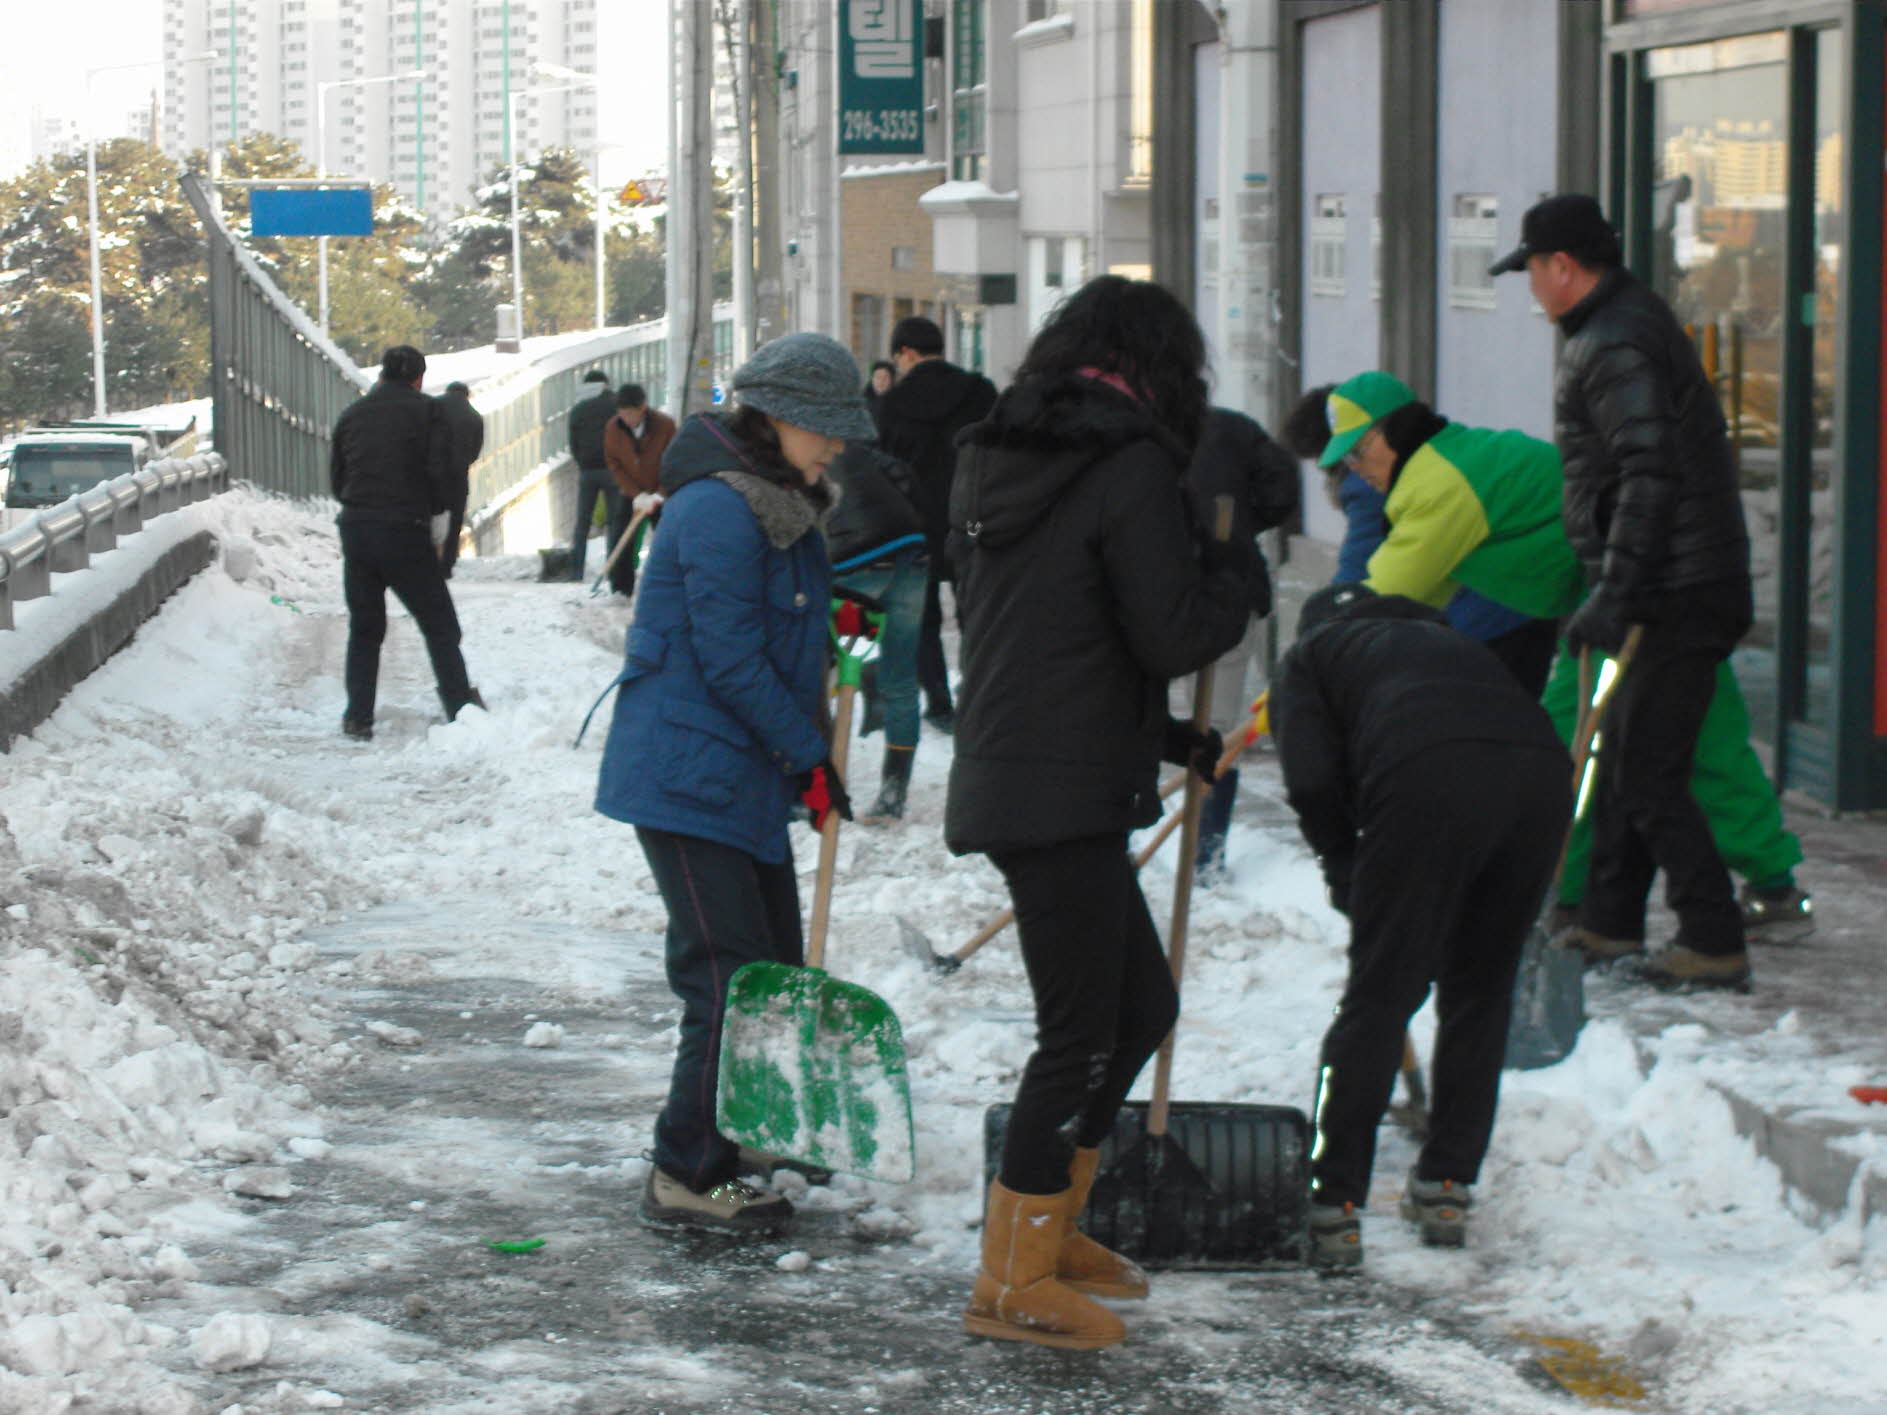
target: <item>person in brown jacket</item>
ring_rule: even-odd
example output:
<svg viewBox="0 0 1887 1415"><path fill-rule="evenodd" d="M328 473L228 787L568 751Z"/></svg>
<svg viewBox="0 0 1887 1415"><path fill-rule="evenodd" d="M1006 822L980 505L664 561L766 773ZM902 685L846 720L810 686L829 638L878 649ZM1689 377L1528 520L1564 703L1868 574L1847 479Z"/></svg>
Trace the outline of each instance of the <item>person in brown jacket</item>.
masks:
<svg viewBox="0 0 1887 1415"><path fill-rule="evenodd" d="M624 524L610 527L611 549L628 524L628 517L636 507L647 504L642 497L653 497L659 508L661 460L677 429L673 418L648 406L644 387L631 382L618 391L618 410L605 426L604 445L606 464L623 498ZM611 589L627 597L633 593L636 566L633 550L620 555L611 571Z"/></svg>

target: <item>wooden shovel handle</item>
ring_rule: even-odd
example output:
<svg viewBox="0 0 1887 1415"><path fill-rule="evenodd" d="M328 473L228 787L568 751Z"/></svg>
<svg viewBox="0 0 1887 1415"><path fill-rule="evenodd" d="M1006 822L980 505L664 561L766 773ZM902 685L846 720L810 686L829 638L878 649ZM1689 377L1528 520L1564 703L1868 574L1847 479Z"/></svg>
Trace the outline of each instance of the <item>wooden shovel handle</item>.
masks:
<svg viewBox="0 0 1887 1415"><path fill-rule="evenodd" d="M1200 809L1206 785L1190 767L1185 772L1185 796L1181 814L1181 840L1175 880L1172 921L1168 941L1169 966L1177 990L1183 980L1191 891L1195 875ZM1166 1135L1170 1102L1171 1071L1177 1031L1176 1025L1161 1043L1156 1062L1147 1133L1155 1138ZM1201 734L1210 728L1211 704L1216 662L1209 662L1196 674L1191 725ZM1214 539L1222 543L1230 538L1234 509L1231 496L1215 497Z"/></svg>
<svg viewBox="0 0 1887 1415"><path fill-rule="evenodd" d="M1590 647L1582 647L1580 654L1579 679L1580 695L1572 745L1574 813L1564 836L1550 887L1549 899L1557 898L1570 848L1573 830L1580 817L1579 803L1582 786L1591 758L1592 748L1606 711L1641 643L1643 632L1641 624L1629 628L1614 665L1613 675L1595 697L1590 690L1594 673Z"/></svg>
<svg viewBox="0 0 1887 1415"><path fill-rule="evenodd" d="M628 545L632 542L637 531L652 512L646 508L634 512L630 521L612 549L599 576L599 582L607 577Z"/></svg>
<svg viewBox="0 0 1887 1415"><path fill-rule="evenodd" d="M820 848L807 948L807 965L815 968L822 967L829 921L841 816L836 809L829 809L821 833ZM843 781L848 757L853 703L856 690L854 684L842 682L838 692L829 756L833 767Z"/></svg>

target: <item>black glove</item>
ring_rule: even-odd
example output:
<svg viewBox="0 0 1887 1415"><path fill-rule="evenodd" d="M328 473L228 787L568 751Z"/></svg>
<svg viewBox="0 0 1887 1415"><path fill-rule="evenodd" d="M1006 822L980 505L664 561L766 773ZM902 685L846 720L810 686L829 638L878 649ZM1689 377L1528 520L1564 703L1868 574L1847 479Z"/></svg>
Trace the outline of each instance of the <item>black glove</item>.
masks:
<svg viewBox="0 0 1887 1415"><path fill-rule="evenodd" d="M1564 636L1569 646L1576 652L1587 646L1608 656L1616 656L1623 644L1628 626L1622 609L1614 598L1602 586L1594 590L1565 623Z"/></svg>
<svg viewBox="0 0 1887 1415"><path fill-rule="evenodd" d="M1209 785L1216 780L1219 762L1225 750L1222 735L1215 729L1197 730L1189 722L1169 717L1163 746L1162 759L1167 762L1188 767Z"/></svg>
<svg viewBox="0 0 1887 1415"><path fill-rule="evenodd" d="M828 756L818 765L799 774L796 780L802 802L809 812L815 831L822 830L828 813L836 810L841 820L853 821L850 799L839 773Z"/></svg>

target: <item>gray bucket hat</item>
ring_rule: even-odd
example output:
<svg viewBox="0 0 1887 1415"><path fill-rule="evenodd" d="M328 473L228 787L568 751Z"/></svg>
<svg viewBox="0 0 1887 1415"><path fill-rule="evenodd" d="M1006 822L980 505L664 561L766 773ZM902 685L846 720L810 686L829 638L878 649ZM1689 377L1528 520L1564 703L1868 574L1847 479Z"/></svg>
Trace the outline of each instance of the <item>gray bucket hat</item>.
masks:
<svg viewBox="0 0 1887 1415"><path fill-rule="evenodd" d="M861 397L862 377L855 359L846 347L825 334L802 332L782 336L763 345L734 373L731 386L735 401L791 425L829 437L863 441L876 438L876 427Z"/></svg>

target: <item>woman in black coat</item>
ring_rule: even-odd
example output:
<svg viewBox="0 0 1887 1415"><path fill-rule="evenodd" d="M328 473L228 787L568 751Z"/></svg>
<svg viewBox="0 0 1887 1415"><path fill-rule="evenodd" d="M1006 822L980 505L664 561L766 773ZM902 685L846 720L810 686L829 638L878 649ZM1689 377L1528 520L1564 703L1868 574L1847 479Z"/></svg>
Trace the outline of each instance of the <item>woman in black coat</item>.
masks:
<svg viewBox="0 0 1887 1415"><path fill-rule="evenodd" d="M1180 482L1206 409L1203 338L1188 311L1160 286L1106 275L1075 292L1041 330L990 417L964 434L949 507L961 618L961 693L945 830L954 853L986 852L1008 882L1036 1006L1038 1041L1018 1090L985 1221L982 1268L964 1322L973 1334L1069 1347L1109 1346L1125 1334L1117 1317L1082 1294L1144 1297L1145 1275L1073 1229L1122 1100L1177 1017L1177 992L1127 852L1127 834L1158 819L1158 763L1204 755L1207 745L1165 712L1167 681L1209 663L1238 641L1250 611L1251 538L1206 544Z"/></svg>

